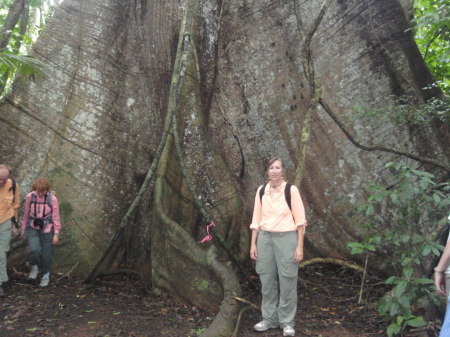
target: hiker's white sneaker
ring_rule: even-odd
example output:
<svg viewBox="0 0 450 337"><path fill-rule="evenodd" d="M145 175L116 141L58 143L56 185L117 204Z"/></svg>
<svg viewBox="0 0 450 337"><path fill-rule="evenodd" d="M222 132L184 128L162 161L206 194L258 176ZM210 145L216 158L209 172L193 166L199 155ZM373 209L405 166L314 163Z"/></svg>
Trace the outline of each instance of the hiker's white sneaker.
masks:
<svg viewBox="0 0 450 337"><path fill-rule="evenodd" d="M283 327L283 336L295 336L295 331L293 327L288 325L287 325Z"/></svg>
<svg viewBox="0 0 450 337"><path fill-rule="evenodd" d="M47 274L44 274L42 278L39 286L42 287L47 287L49 283L50 279L49 277L49 273L45 273Z"/></svg>
<svg viewBox="0 0 450 337"><path fill-rule="evenodd" d="M37 265L33 265L31 268L31 270L28 276L28 279L32 280L36 280L36 279L38 275L38 271L39 273L38 267Z"/></svg>
<svg viewBox="0 0 450 337"><path fill-rule="evenodd" d="M264 331L271 329L278 328L278 326L272 324L267 321L264 320L254 325L254 330L261 332Z"/></svg>

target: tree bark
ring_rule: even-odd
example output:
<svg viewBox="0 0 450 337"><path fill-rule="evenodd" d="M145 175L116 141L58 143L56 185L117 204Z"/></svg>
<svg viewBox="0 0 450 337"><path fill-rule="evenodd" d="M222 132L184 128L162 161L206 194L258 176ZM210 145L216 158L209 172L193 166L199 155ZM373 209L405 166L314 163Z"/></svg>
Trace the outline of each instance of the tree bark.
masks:
<svg viewBox="0 0 450 337"><path fill-rule="evenodd" d="M305 244L306 258L329 256L344 260L349 254L345 244L364 235L357 225L362 219L353 209L367 198L364 183L376 179L382 184L391 184L394 178L383 164L399 159L418 166L426 162L426 168L442 177L449 162L448 138L433 121L418 130L405 123L382 122L378 125L366 125L351 116L359 108L378 110L395 108L397 98L408 96L410 104L417 104L440 92L421 89L434 82L414 43L402 8L397 0L343 1L258 1L170 0L166 1L66 0L57 8L32 52L51 67L49 76L35 80L19 79L0 107L0 150L13 169L24 196L37 176L49 177L61 203L63 244L55 254L55 270L94 278L96 274L130 269L151 280L155 290L163 290L213 313L221 312L205 335L224 336L230 333L239 308L230 296L239 296L238 270L248 260L249 230L256 188L265 182L264 162L275 154L285 159L287 179L298 183L306 207L309 226ZM212 242L199 244L210 221L216 224ZM380 223L387 227L393 210L379 210Z"/></svg>

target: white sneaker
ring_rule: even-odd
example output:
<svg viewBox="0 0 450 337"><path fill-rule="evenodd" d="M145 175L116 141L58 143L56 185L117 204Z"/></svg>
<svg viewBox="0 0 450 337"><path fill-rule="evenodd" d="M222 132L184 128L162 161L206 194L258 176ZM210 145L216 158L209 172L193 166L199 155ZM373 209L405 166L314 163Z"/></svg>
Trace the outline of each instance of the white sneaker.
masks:
<svg viewBox="0 0 450 337"><path fill-rule="evenodd" d="M28 279L35 280L37 277L39 272L38 267L37 265L33 265L31 268L31 270L28 276Z"/></svg>
<svg viewBox="0 0 450 337"><path fill-rule="evenodd" d="M42 278L39 286L42 287L47 287L49 283L50 279L49 277L49 273L45 273L47 274L44 274Z"/></svg>
<svg viewBox="0 0 450 337"><path fill-rule="evenodd" d="M293 327L288 325L287 325L283 327L283 336L295 336L295 331Z"/></svg>
<svg viewBox="0 0 450 337"><path fill-rule="evenodd" d="M278 328L278 326L276 325L271 324L267 321L264 320L254 325L254 330L261 332L264 331L271 329Z"/></svg>

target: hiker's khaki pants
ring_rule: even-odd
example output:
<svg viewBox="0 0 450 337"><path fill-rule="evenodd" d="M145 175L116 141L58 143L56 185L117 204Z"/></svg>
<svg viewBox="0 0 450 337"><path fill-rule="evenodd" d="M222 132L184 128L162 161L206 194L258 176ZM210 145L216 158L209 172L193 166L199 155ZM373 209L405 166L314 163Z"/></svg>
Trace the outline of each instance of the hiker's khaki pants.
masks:
<svg viewBox="0 0 450 337"><path fill-rule="evenodd" d="M279 325L282 327L289 325L294 326L297 304L298 265L294 259L294 254L298 241L298 235L297 231L283 232L269 232L260 230L257 239L257 250L258 256L256 264L256 271L259 275L262 287L262 318L274 325Z"/></svg>
<svg viewBox="0 0 450 337"><path fill-rule="evenodd" d="M7 268L7 253L9 250L10 246L11 232L12 228L10 218L4 222L0 224L0 287L4 283L8 281Z"/></svg>

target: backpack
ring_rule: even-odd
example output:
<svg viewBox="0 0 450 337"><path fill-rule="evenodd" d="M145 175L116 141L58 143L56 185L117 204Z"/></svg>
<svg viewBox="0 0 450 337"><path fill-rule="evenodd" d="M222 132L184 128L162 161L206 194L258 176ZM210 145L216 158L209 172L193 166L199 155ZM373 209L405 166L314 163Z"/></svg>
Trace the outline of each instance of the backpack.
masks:
<svg viewBox="0 0 450 337"><path fill-rule="evenodd" d="M31 215L31 208L34 203L35 214L33 215L37 216L36 211L37 204L46 204L51 208L52 206L52 197L55 193L53 191L49 191L45 196L44 201L43 203L41 202L36 202L37 196L35 193L32 193L30 203L30 214L27 223L27 228L31 223L31 222L37 219L42 219L44 228L47 224L52 223L52 214L51 210L48 214L43 213L41 217L35 217Z"/></svg>
<svg viewBox="0 0 450 337"><path fill-rule="evenodd" d="M291 211L292 211L291 204L291 194L290 192L292 184L288 183L286 183L285 190L284 189L285 197L286 201ZM262 198L264 194L265 190L265 188L268 184L264 185L262 185L262 187L259 192L260 200L262 204Z"/></svg>
<svg viewBox="0 0 450 337"><path fill-rule="evenodd" d="M9 191L12 191L13 197L13 204L15 200L16 185L16 183L15 179L12 179L11 177L12 184L11 189L10 187Z"/></svg>

